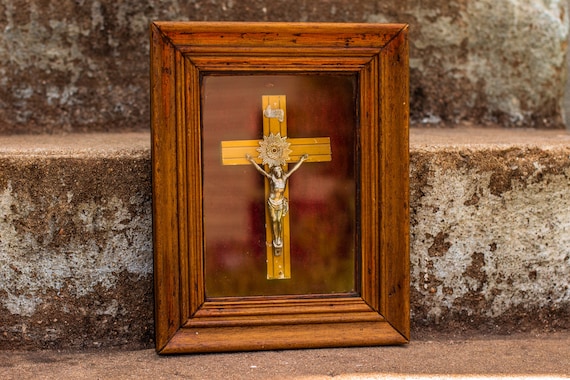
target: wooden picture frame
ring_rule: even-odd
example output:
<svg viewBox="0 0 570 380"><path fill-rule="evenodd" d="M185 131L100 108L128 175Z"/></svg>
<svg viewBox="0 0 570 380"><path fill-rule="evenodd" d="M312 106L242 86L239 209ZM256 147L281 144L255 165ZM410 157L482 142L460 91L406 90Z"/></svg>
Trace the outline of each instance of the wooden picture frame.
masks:
<svg viewBox="0 0 570 380"><path fill-rule="evenodd" d="M156 350L162 354L401 344L408 342L410 333L409 260L408 53L407 24L243 23L153 22L151 26L151 82L154 262ZM358 82L356 105L357 130L354 149L358 165L357 184L358 202L356 292L349 294L309 294L208 298L205 291L204 254L203 166L201 81L204 75L253 75L260 74L303 75L345 73L356 76Z"/></svg>

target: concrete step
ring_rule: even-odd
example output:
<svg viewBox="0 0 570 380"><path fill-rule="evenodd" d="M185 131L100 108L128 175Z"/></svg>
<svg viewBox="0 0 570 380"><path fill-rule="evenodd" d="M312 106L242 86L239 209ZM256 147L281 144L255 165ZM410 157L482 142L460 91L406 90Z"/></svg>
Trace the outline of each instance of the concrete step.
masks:
<svg viewBox="0 0 570 380"><path fill-rule="evenodd" d="M2 379L170 379L186 378L195 379L305 379L405 379L410 380L431 379L445 379L514 380L518 379L549 380L570 378L570 332L547 334L460 338L447 335L437 335L425 340L416 340L405 346L337 349L256 352L160 357L152 350L119 351L115 350L63 351L52 350L19 352L9 351L0 351L0 375Z"/></svg>
<svg viewBox="0 0 570 380"><path fill-rule="evenodd" d="M117 347L150 348L153 343L150 138L148 133L126 133L49 136L0 136L0 349L77 348ZM472 333L508 333L524 331L550 331L570 328L570 135L562 131L510 130L469 128L465 129L412 129L411 134L411 302L413 337L421 338L432 332L445 331Z"/></svg>

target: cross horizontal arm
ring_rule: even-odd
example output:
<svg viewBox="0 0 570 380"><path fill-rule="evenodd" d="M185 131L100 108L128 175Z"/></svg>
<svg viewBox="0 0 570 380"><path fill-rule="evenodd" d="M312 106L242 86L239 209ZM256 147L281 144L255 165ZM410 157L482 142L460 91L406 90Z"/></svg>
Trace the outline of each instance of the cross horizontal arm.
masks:
<svg viewBox="0 0 570 380"><path fill-rule="evenodd" d="M308 154L309 156L306 162L322 162L331 161L332 157L331 154L330 137L317 137L315 138L294 138L286 140L291 144L289 148L292 152L290 153L288 162L297 162L303 154ZM261 164L262 160L258 156L259 140L237 140L233 141L221 141L222 161L222 165L250 165L250 162L245 159L247 153L258 163Z"/></svg>
<svg viewBox="0 0 570 380"><path fill-rule="evenodd" d="M221 159L223 165L251 165L249 161L245 158L248 153L257 163L261 163L261 160L256 157L260 154L256 150L259 146L258 140L236 140L232 141L221 141Z"/></svg>

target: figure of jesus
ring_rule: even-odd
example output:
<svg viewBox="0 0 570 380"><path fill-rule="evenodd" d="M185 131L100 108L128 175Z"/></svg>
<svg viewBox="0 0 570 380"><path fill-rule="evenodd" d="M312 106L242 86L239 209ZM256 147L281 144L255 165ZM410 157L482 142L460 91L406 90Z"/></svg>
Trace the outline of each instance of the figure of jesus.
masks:
<svg viewBox="0 0 570 380"><path fill-rule="evenodd" d="M245 158L252 163L259 172L269 179L270 187L270 193L267 202L272 224L273 237L272 242L275 255L279 255L283 246L283 219L287 213L289 208L287 199L284 195L287 180L301 165L309 156L305 153L289 172L285 173L280 165L270 166L268 173L259 165L255 161L248 153Z"/></svg>

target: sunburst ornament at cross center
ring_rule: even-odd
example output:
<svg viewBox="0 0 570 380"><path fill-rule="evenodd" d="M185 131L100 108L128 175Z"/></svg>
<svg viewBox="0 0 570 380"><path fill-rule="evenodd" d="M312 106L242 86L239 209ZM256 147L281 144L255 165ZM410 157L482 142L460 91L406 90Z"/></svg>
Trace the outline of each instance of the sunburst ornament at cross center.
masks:
<svg viewBox="0 0 570 380"><path fill-rule="evenodd" d="M259 153L259 157L264 165L268 165L271 167L285 165L289 158L289 154L293 151L288 148L291 144L287 141L287 137L281 137L279 132L275 136L272 132L269 136L263 136L263 141L259 141L260 146L256 149Z"/></svg>

